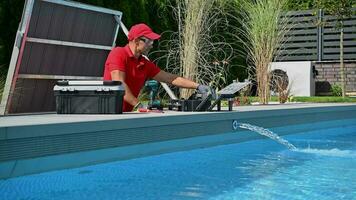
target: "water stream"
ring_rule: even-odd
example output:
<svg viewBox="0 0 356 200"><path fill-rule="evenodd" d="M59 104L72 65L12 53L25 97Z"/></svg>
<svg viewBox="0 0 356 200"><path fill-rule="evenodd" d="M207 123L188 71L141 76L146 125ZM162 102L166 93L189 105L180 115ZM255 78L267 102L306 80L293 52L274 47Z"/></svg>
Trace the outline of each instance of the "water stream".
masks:
<svg viewBox="0 0 356 200"><path fill-rule="evenodd" d="M285 146L290 150L296 151L299 149L295 147L295 146L271 131L267 129L249 124L245 123L239 123L238 125L240 128L249 130L257 133L264 136L268 137Z"/></svg>

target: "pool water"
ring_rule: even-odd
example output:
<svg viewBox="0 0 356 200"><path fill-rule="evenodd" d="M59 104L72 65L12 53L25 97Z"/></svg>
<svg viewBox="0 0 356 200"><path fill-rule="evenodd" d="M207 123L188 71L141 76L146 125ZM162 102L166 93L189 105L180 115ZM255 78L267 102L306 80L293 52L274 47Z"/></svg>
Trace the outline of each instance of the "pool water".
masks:
<svg viewBox="0 0 356 200"><path fill-rule="evenodd" d="M334 128L322 129L282 137L298 148L296 151L292 151L272 140L268 139L258 140L235 144L218 146L210 148L187 151L103 164L73 169L57 171L9 179L0 181L0 200L29 199L118 199L151 200L164 199L209 199L213 200L246 199L279 199L283 200L302 199L332 200L337 199L356 199L356 125L355 120L351 120L349 124Z"/></svg>

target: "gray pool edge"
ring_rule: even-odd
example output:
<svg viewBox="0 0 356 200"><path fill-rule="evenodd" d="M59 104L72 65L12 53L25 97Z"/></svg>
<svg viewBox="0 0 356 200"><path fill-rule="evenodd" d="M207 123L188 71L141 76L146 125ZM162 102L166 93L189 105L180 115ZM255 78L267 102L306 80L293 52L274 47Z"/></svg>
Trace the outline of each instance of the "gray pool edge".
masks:
<svg viewBox="0 0 356 200"><path fill-rule="evenodd" d="M344 106L337 106L295 109L264 110L260 111L240 112L208 113L196 115L187 114L182 116L144 117L139 119L135 118L99 121L52 124L39 124L31 126L0 127L0 132L5 133L0 139L0 150L14 155L15 160L3 154L2 158L8 158L0 161L0 179L8 178L54 170L77 167L119 160L129 159L146 156L218 145L241 142L258 138L259 136L239 130L234 131L232 127L233 120L250 123L268 128L288 126L296 126L305 123L309 124L309 129L313 129L313 124L323 122L326 126L333 126L327 121L356 118L356 105L348 105ZM45 144L40 142L56 141L62 138L73 140L70 151L57 152L50 148L61 143ZM52 150L52 154L30 157L23 157L25 146L28 150L35 149L39 152ZM296 133L302 131L297 128L291 132L281 132L280 135ZM13 145L11 149L3 150L11 141ZM111 141L105 140L105 136L111 137ZM142 123L151 123L143 127ZM84 146L91 142L93 146ZM103 145L98 145L94 142L99 142ZM82 127L86 126L86 133ZM59 146L57 149L66 149ZM78 147L76 150L73 145ZM122 142L124 138L126 142Z"/></svg>

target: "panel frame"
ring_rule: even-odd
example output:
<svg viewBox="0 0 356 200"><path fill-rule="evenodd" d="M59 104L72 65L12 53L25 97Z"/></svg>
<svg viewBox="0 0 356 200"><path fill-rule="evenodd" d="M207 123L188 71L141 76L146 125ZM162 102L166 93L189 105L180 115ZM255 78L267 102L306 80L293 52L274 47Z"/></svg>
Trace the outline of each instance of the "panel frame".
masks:
<svg viewBox="0 0 356 200"><path fill-rule="evenodd" d="M12 97L11 93L14 91L17 80L17 76L21 60L18 60L19 57L23 55L23 51L24 49L29 26L35 0L26 0L24 4L25 8L25 12L23 12L22 18L17 32L15 42L13 48L12 55L10 61L10 63L6 80L2 97L0 109L0 115L8 114L9 103Z"/></svg>
<svg viewBox="0 0 356 200"><path fill-rule="evenodd" d="M64 78L86 80L92 79L96 80L100 77L84 76L49 75L31 74L21 74L19 73L26 44L31 43L36 43L66 46L73 47L86 48L109 51L116 46L116 41L119 29L121 24L122 12L105 8L98 7L72 1L60 0L26 0L24 4L24 11L16 36L6 81L1 101L0 111L0 115L5 115L10 114L9 112L12 100L18 79L34 79L43 80L66 79ZM112 44L111 46L96 45L87 43L80 43L57 40L53 40L38 38L28 37L29 28L34 7L35 1L39 1L87 10L112 15L116 23L113 32L114 32Z"/></svg>
<svg viewBox="0 0 356 200"><path fill-rule="evenodd" d="M87 43L82 43L70 42L58 40L53 40L37 38L27 37L26 42L38 43L45 44L58 45L62 46L77 47L94 49L105 50L111 50L112 48L112 46L95 45Z"/></svg>

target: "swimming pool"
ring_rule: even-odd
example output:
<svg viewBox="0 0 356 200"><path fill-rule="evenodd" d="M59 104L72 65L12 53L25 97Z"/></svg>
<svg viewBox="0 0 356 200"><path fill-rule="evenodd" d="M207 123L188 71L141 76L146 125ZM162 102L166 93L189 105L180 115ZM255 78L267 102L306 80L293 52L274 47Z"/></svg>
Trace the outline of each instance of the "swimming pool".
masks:
<svg viewBox="0 0 356 200"><path fill-rule="evenodd" d="M0 180L0 199L142 199L282 199L356 199L356 119L348 119L328 122L327 123L341 124L336 127L323 128L323 124L316 124L312 126L320 126L319 130L307 131L297 134L283 137L296 146L300 150L292 151L270 139L256 140L240 143L166 154L148 157L102 164L79 168L50 172L35 175L25 176L4 180ZM270 130L279 133L292 128L287 126ZM311 125L305 125L298 128L305 128Z"/></svg>

